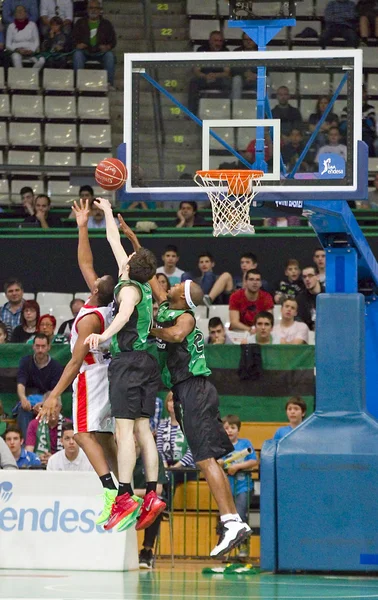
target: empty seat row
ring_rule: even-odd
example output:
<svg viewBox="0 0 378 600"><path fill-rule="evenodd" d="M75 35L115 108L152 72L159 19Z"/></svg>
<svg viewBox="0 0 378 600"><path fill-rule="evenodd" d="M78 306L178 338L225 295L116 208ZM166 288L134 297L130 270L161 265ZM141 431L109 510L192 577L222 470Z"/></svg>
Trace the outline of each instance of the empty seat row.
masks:
<svg viewBox="0 0 378 600"><path fill-rule="evenodd" d="M106 124L101 125L85 124L80 125L78 134L76 124L56 124L49 123L45 125L43 136L41 123L33 122L26 123L10 122L8 131L7 123L0 121L0 146L28 147L39 147L43 144L47 147L54 148L75 147L80 146L84 148L111 148L111 130L110 125Z"/></svg>
<svg viewBox="0 0 378 600"><path fill-rule="evenodd" d="M78 118L82 120L109 120L109 99L105 96L96 97L92 96L80 96L77 101L76 96L54 96L28 95L16 95L0 94L0 119L5 118L42 119L69 120L75 121Z"/></svg>
<svg viewBox="0 0 378 600"><path fill-rule="evenodd" d="M107 71L103 70L81 69L77 70L76 83L75 87L75 75L73 69L51 69L47 68L43 70L43 82L42 87L46 92L55 91L74 92L76 88L80 93L91 92L99 92L106 93L108 89ZM7 87L12 90L32 90L37 91L40 89L39 74L39 70L30 68L16 68L12 67L8 69L8 78L6 86L4 68L0 68L0 88L4 89Z"/></svg>
<svg viewBox="0 0 378 600"><path fill-rule="evenodd" d="M70 166L74 167L78 166L95 167L102 159L111 157L110 152L82 152L78 158L76 152L66 151L47 151L43 154L38 150L29 151L19 150L9 150L7 157L4 152L0 150L0 164L13 165L25 165L26 168L29 165L66 166Z"/></svg>

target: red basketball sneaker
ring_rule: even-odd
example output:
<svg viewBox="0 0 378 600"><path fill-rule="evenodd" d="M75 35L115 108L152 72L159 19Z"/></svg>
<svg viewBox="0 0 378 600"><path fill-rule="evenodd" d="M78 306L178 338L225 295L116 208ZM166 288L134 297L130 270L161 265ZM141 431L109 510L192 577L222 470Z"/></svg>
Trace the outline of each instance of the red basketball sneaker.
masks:
<svg viewBox="0 0 378 600"><path fill-rule="evenodd" d="M160 513L163 512L166 507L166 503L159 499L155 491L150 491L145 497L141 508L141 512L135 528L136 530L140 530L145 529L151 525L155 520Z"/></svg>
<svg viewBox="0 0 378 600"><path fill-rule="evenodd" d="M123 519L135 511L139 511L140 507L140 504L132 498L129 493L126 493L116 497L111 509L109 520L103 526L106 531L112 528L116 525Z"/></svg>

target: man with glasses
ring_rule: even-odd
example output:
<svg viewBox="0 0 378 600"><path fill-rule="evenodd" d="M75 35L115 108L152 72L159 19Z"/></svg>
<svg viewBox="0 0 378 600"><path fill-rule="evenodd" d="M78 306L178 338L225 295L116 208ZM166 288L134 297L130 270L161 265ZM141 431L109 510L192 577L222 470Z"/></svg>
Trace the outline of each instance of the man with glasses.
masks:
<svg viewBox="0 0 378 600"><path fill-rule="evenodd" d="M266 311L273 312L274 303L271 295L267 292L261 289L262 283L261 272L257 269L250 269L245 276L245 288L237 290L231 295L229 303L230 321L230 330L248 331L253 334L255 332L254 328L256 316L259 312Z"/></svg>
<svg viewBox="0 0 378 600"><path fill-rule="evenodd" d="M316 295L325 291L325 287L319 280L319 272L317 266L310 266L302 269L302 277L305 287L305 289L296 298L298 305L298 318L305 323L306 323L311 331L315 331L316 313Z"/></svg>

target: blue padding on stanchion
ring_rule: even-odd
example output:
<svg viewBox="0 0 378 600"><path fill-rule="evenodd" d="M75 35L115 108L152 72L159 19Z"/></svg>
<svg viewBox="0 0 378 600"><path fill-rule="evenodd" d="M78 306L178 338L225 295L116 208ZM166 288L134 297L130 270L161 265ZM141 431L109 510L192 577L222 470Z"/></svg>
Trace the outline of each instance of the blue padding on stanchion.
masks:
<svg viewBox="0 0 378 600"><path fill-rule="evenodd" d="M277 534L276 511L276 466L275 462L277 441L273 440L267 440L263 445L261 452L261 468L260 519L260 565L263 570L276 571L277 567Z"/></svg>

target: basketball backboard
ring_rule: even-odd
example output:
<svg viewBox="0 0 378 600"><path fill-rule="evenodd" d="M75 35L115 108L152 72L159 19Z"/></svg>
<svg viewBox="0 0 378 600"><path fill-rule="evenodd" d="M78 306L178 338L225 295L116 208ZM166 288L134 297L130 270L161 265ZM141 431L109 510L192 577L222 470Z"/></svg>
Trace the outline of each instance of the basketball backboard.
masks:
<svg viewBox="0 0 378 600"><path fill-rule="evenodd" d="M256 168L256 146L265 148L260 154L266 161L266 171L259 192L266 199L305 198L322 199L349 199L359 188L359 158L358 143L362 137L362 50L325 50L246 52L224 52L131 54L125 55L125 77L124 136L129 177L126 190L133 194L165 194L168 200L172 194L199 194L193 178L197 170L209 168ZM258 67L266 67L267 96L264 121L256 120L256 88ZM325 95L334 102L324 125L319 132L314 131L317 100ZM202 74L217 73L225 69L229 74L219 86L197 84ZM249 85L243 85L248 70ZM336 124L339 130L330 130Z"/></svg>

